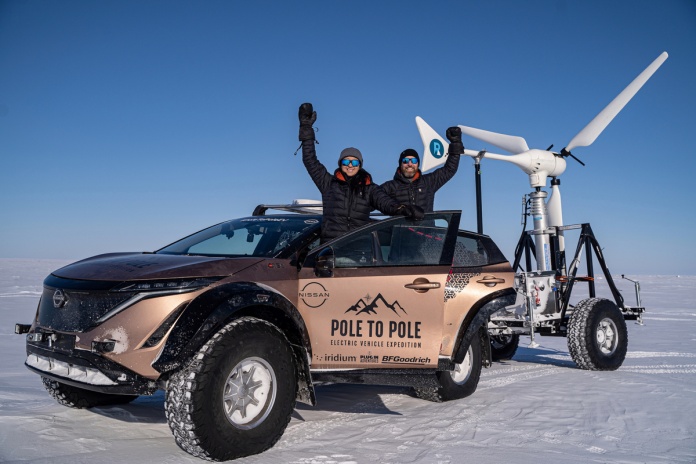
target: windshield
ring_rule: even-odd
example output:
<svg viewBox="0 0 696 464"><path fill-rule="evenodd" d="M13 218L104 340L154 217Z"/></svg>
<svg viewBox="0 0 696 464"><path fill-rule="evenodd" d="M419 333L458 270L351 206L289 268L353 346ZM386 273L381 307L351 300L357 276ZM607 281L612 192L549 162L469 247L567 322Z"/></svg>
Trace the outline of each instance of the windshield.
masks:
<svg viewBox="0 0 696 464"><path fill-rule="evenodd" d="M159 250L155 253L179 255L195 255L241 257L246 256L253 257L274 257L280 254L290 246L302 241L318 229L320 220L317 218L304 216L290 217L264 217L237 219L222 223L196 233Z"/></svg>

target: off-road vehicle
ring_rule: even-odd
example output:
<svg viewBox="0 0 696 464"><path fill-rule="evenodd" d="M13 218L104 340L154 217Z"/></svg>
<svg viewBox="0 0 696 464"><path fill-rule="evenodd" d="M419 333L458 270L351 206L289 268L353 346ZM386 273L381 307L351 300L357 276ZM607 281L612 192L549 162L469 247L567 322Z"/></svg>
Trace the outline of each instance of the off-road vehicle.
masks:
<svg viewBox="0 0 696 464"><path fill-rule="evenodd" d="M513 268L489 237L459 230L460 211L435 212L416 222L401 217L379 220L331 242L319 244L320 215L286 211L268 216L263 205L251 216L217 224L154 252L104 254L57 269L46 278L36 317L31 325L18 324L15 331L27 334L27 367L41 376L47 391L62 405L79 408L121 403L165 389L165 414L178 446L193 455L212 460L225 460L258 453L274 445L288 425L296 400L315 405L314 382L323 381L412 386L418 396L438 402L466 397L475 391L483 364L490 364L489 315L515 301Z"/></svg>

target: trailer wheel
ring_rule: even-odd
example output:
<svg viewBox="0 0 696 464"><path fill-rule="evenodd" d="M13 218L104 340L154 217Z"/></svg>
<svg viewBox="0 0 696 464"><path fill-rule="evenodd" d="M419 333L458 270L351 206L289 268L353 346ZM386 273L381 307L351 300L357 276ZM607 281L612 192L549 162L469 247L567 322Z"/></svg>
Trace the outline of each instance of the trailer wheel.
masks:
<svg viewBox="0 0 696 464"><path fill-rule="evenodd" d="M441 402L464 398L469 396L475 392L479 381L482 367L482 342L481 337L475 337L472 341L462 363L455 365L455 369L451 371L442 371L436 373L438 382L441 387L413 387L417 397L430 401Z"/></svg>
<svg viewBox="0 0 696 464"><path fill-rule="evenodd" d="M295 362L287 339L276 327L265 321L250 317L244 317L230 323L214 335L198 352L186 366L171 376L166 386L165 413L176 442L182 449L195 456L214 461L230 460L259 453L273 446L283 434L294 409L297 388Z"/></svg>
<svg viewBox="0 0 696 464"><path fill-rule="evenodd" d="M622 313L612 301L606 299L590 298L581 301L576 305L570 318L568 332L568 345L571 356L574 361L581 369L592 370L616 370L621 366L626 356L628 340L626 324Z"/></svg>
<svg viewBox="0 0 696 464"><path fill-rule="evenodd" d="M500 361L512 359L519 345L519 334L502 334L500 335L491 335L491 352L493 361Z"/></svg>

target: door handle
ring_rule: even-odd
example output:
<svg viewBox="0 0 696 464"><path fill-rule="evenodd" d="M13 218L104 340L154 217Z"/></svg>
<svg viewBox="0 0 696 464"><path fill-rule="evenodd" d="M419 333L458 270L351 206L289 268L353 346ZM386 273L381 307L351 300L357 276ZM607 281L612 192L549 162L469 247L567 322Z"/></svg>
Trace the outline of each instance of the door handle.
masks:
<svg viewBox="0 0 696 464"><path fill-rule="evenodd" d="M480 280L476 282L479 283L486 285L488 287L493 287L500 283L504 283L505 279L498 278L494 276L485 276Z"/></svg>
<svg viewBox="0 0 696 464"><path fill-rule="evenodd" d="M431 282L424 278L420 277L415 279L412 283L403 285L405 288L412 289L419 293L424 293L431 289L435 289L441 286L439 282Z"/></svg>

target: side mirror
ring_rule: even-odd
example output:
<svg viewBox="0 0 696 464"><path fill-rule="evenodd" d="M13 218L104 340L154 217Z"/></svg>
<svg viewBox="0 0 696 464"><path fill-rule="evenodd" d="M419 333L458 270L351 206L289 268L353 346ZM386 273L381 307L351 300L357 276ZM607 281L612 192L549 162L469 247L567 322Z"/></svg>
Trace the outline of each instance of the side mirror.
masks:
<svg viewBox="0 0 696 464"><path fill-rule="evenodd" d="M317 277L333 277L333 269L335 266L335 261L333 248L327 247L322 250L317 254L315 262L314 270Z"/></svg>

